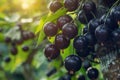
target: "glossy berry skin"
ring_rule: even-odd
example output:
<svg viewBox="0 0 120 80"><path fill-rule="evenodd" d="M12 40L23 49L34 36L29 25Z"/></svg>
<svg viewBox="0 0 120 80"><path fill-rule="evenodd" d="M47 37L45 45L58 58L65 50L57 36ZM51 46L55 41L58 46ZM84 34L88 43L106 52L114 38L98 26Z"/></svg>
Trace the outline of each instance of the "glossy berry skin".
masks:
<svg viewBox="0 0 120 80"><path fill-rule="evenodd" d="M71 76L67 74L67 75L61 77L57 80L71 80Z"/></svg>
<svg viewBox="0 0 120 80"><path fill-rule="evenodd" d="M67 57L66 58L64 62L65 67L71 75L72 74L73 74L81 68L82 62L79 56L73 55L71 55Z"/></svg>
<svg viewBox="0 0 120 80"><path fill-rule="evenodd" d="M9 63L11 60L11 58L9 57L7 57L3 60L7 63Z"/></svg>
<svg viewBox="0 0 120 80"><path fill-rule="evenodd" d="M88 20L84 12L82 11L79 12L77 17L79 21L83 24L87 24L88 22Z"/></svg>
<svg viewBox="0 0 120 80"><path fill-rule="evenodd" d="M66 23L70 23L72 20L72 18L68 15L64 15L60 17L57 19L57 27L58 25L59 29L63 29L62 28Z"/></svg>
<svg viewBox="0 0 120 80"><path fill-rule="evenodd" d="M86 39L88 43L88 47L92 47L96 44L96 40L94 36L88 32L85 34L84 35L84 36Z"/></svg>
<svg viewBox="0 0 120 80"><path fill-rule="evenodd" d="M95 35L95 30L100 24L98 19L92 19L91 21L90 19L89 26L89 32L93 35Z"/></svg>
<svg viewBox="0 0 120 80"><path fill-rule="evenodd" d="M92 1L88 1L89 2L85 2L83 5L83 9L86 14L90 14L90 12L91 12L95 13L96 11L96 6L94 2Z"/></svg>
<svg viewBox="0 0 120 80"><path fill-rule="evenodd" d="M95 35L97 40L97 42L101 44L102 43L103 44L108 41L110 36L109 31L106 27L105 25L101 25L97 27L95 31Z"/></svg>
<svg viewBox="0 0 120 80"><path fill-rule="evenodd" d="M89 50L86 45L86 48L80 49L76 49L76 51L77 55L83 58L88 56L90 51Z"/></svg>
<svg viewBox="0 0 120 80"><path fill-rule="evenodd" d="M55 12L62 7L62 3L58 1L54 1L50 3L49 8L52 12Z"/></svg>
<svg viewBox="0 0 120 80"><path fill-rule="evenodd" d="M22 50L26 52L27 51L29 51L29 47L28 46L24 46L23 45Z"/></svg>
<svg viewBox="0 0 120 80"><path fill-rule="evenodd" d="M62 34L66 37L70 39L73 39L78 33L77 26L73 23L68 23L64 25L62 29Z"/></svg>
<svg viewBox="0 0 120 80"><path fill-rule="evenodd" d="M85 26L83 29L82 33L83 31L83 35L84 34L88 32L88 26Z"/></svg>
<svg viewBox="0 0 120 80"><path fill-rule="evenodd" d="M13 46L10 51L11 51L12 56L13 55L17 55L18 53L18 51L17 47Z"/></svg>
<svg viewBox="0 0 120 80"><path fill-rule="evenodd" d="M11 38L10 37L6 37L5 40L6 43L10 43L11 42Z"/></svg>
<svg viewBox="0 0 120 80"><path fill-rule="evenodd" d="M50 22L44 25L44 33L47 35L45 36L51 37L56 35L58 31L58 29L57 25L51 22Z"/></svg>
<svg viewBox="0 0 120 80"><path fill-rule="evenodd" d="M116 43L120 43L120 28L116 29L116 30L112 32L112 38L115 44Z"/></svg>
<svg viewBox="0 0 120 80"><path fill-rule="evenodd" d="M91 79L94 80L92 79L97 79L99 75L99 71L95 68L90 68L92 67L88 68L87 72L87 76Z"/></svg>
<svg viewBox="0 0 120 80"><path fill-rule="evenodd" d="M86 80L84 75L80 75L77 80Z"/></svg>
<svg viewBox="0 0 120 80"><path fill-rule="evenodd" d="M64 0L64 4L65 8L67 8L68 11L73 11L77 9L79 4L79 0Z"/></svg>
<svg viewBox="0 0 120 80"><path fill-rule="evenodd" d="M68 47L70 43L70 40L65 37L61 34L57 34L59 35L56 35L55 40L55 46L56 44L57 48L62 49L64 49Z"/></svg>
<svg viewBox="0 0 120 80"><path fill-rule="evenodd" d="M44 52L44 54L49 60L57 58L60 54L60 50L53 44L49 44L47 45L46 46Z"/></svg>
<svg viewBox="0 0 120 80"><path fill-rule="evenodd" d="M77 50L86 48L87 44L87 42L84 36L79 36L75 38L73 44L74 48L77 49Z"/></svg>
<svg viewBox="0 0 120 80"><path fill-rule="evenodd" d="M91 67L90 61L86 60L85 61L84 60L82 64L84 68L86 70L90 67Z"/></svg>

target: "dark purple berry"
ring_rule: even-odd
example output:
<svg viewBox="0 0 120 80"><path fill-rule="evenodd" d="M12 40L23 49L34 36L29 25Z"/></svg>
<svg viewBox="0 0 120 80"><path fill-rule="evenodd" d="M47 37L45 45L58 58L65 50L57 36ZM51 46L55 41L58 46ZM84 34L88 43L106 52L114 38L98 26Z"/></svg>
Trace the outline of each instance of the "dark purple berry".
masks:
<svg viewBox="0 0 120 80"><path fill-rule="evenodd" d="M89 2L85 2L83 5L83 9L85 13L86 14L90 14L91 12L94 13L96 12L96 4L92 1L87 1Z"/></svg>
<svg viewBox="0 0 120 80"><path fill-rule="evenodd" d="M49 60L57 58L60 54L60 50L53 44L48 44L50 45L46 45L44 52L44 54Z"/></svg>
<svg viewBox="0 0 120 80"><path fill-rule="evenodd" d="M118 29L112 32L112 38L115 44L116 43L120 43L120 28L118 28Z"/></svg>
<svg viewBox="0 0 120 80"><path fill-rule="evenodd" d="M79 56L83 58L83 57L87 57L90 53L89 49L88 49L86 45L86 48L80 49L76 49L76 52L78 55Z"/></svg>
<svg viewBox="0 0 120 80"><path fill-rule="evenodd" d="M66 23L70 23L72 20L72 18L68 15L64 15L60 17L59 17L57 21L57 25L61 30L62 28Z"/></svg>
<svg viewBox="0 0 120 80"><path fill-rule="evenodd" d="M86 60L85 61L84 60L82 64L86 71L90 66L91 68L91 65L90 61Z"/></svg>
<svg viewBox="0 0 120 80"><path fill-rule="evenodd" d="M75 38L73 44L74 48L78 50L81 49L79 50L86 48L87 44L87 42L85 38L86 37L80 36L79 36Z"/></svg>
<svg viewBox="0 0 120 80"><path fill-rule="evenodd" d="M51 22L50 22L44 25L44 33L47 35L45 36L51 37L56 35L58 31L58 29L57 25Z"/></svg>
<svg viewBox="0 0 120 80"><path fill-rule="evenodd" d="M86 80L84 75L80 75L77 80Z"/></svg>
<svg viewBox="0 0 120 80"><path fill-rule="evenodd" d="M85 26L83 29L83 34L87 33L88 31L88 26Z"/></svg>
<svg viewBox="0 0 120 80"><path fill-rule="evenodd" d="M89 32L94 35L95 35L95 30L100 24L98 19L92 19L94 20L90 20L89 25Z"/></svg>
<svg viewBox="0 0 120 80"><path fill-rule="evenodd" d="M23 45L22 50L26 52L27 51L29 51L29 47L28 46L24 46Z"/></svg>
<svg viewBox="0 0 120 80"><path fill-rule="evenodd" d="M79 0L64 0L64 4L65 8L67 8L68 11L74 11L78 8L79 2Z"/></svg>
<svg viewBox="0 0 120 80"><path fill-rule="evenodd" d="M57 48L62 49L64 49L68 47L70 43L70 40L65 37L61 34L57 34L59 35L56 35L55 40L55 46L56 44Z"/></svg>
<svg viewBox="0 0 120 80"><path fill-rule="evenodd" d="M9 57L7 57L3 60L7 63L9 63L11 60L11 58Z"/></svg>
<svg viewBox="0 0 120 80"><path fill-rule="evenodd" d="M98 69L94 68L90 68L92 67L88 68L87 72L87 76L91 79L93 80L98 78L99 74L99 73Z"/></svg>
<svg viewBox="0 0 120 80"><path fill-rule="evenodd" d="M88 22L87 18L84 12L82 11L81 10L78 14L78 20L83 24L87 24Z"/></svg>
<svg viewBox="0 0 120 80"><path fill-rule="evenodd" d="M109 39L110 35L109 31L106 27L105 25L101 25L97 27L95 31L95 35L98 43L100 43L103 47L104 43L106 43Z"/></svg>
<svg viewBox="0 0 120 80"><path fill-rule="evenodd" d="M49 8L52 12L55 12L62 7L62 3L58 1L54 1L50 3Z"/></svg>
<svg viewBox="0 0 120 80"><path fill-rule="evenodd" d="M63 26L62 30L62 34L66 37L70 39L74 38L78 33L77 26L73 23L67 23Z"/></svg>
<svg viewBox="0 0 120 80"><path fill-rule="evenodd" d="M12 46L11 50L10 50L12 55L17 55L18 54L18 50L17 47L13 46Z"/></svg>
<svg viewBox="0 0 120 80"><path fill-rule="evenodd" d="M65 67L71 75L72 74L73 74L81 68L82 62L79 56L73 55L71 55L67 57L66 58L64 62Z"/></svg>
<svg viewBox="0 0 120 80"><path fill-rule="evenodd" d="M11 38L10 37L6 37L5 40L6 43L10 43L11 42Z"/></svg>

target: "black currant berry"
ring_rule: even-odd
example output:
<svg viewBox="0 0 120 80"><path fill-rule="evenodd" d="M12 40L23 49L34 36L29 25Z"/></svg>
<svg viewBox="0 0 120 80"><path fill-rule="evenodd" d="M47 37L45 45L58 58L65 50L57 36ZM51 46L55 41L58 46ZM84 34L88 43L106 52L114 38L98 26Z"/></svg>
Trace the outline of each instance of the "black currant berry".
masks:
<svg viewBox="0 0 120 80"><path fill-rule="evenodd" d="M95 35L95 30L100 24L98 19L92 19L94 20L90 20L89 25L89 32L94 35Z"/></svg>
<svg viewBox="0 0 120 80"><path fill-rule="evenodd" d="M85 61L84 60L82 64L85 70L87 70L90 66L91 68L91 64L90 61L86 60Z"/></svg>
<svg viewBox="0 0 120 80"><path fill-rule="evenodd" d="M77 80L86 80L84 75L80 75Z"/></svg>
<svg viewBox="0 0 120 80"><path fill-rule="evenodd" d="M75 38L73 44L74 48L77 49L77 50L86 48L87 44L87 42L84 36L79 36Z"/></svg>
<svg viewBox="0 0 120 80"><path fill-rule="evenodd" d="M27 50L28 52L29 48L28 46L24 46L23 45L22 50L26 52Z"/></svg>
<svg viewBox="0 0 120 80"><path fill-rule="evenodd" d="M18 50L17 47L13 46L12 47L10 50L12 55L17 55L18 54Z"/></svg>
<svg viewBox="0 0 120 80"><path fill-rule="evenodd" d="M11 58L9 57L7 57L3 60L7 63L9 63L11 60Z"/></svg>
<svg viewBox="0 0 120 80"><path fill-rule="evenodd" d="M29 35L28 32L24 31L22 33L22 39L24 40L28 40L29 39Z"/></svg>
<svg viewBox="0 0 120 80"><path fill-rule="evenodd" d="M5 40L6 43L10 43L11 42L11 38L10 37L6 37Z"/></svg>
<svg viewBox="0 0 120 80"><path fill-rule="evenodd" d="M92 67L88 68L87 72L87 76L91 79L93 80L98 78L99 74L99 73L98 69L94 68L90 68Z"/></svg>
<svg viewBox="0 0 120 80"><path fill-rule="evenodd" d="M52 12L55 12L62 7L62 3L58 1L54 1L50 3L49 8Z"/></svg>
<svg viewBox="0 0 120 80"><path fill-rule="evenodd" d="M13 41L18 45L20 45L24 42L22 38L18 40Z"/></svg>
<svg viewBox="0 0 120 80"><path fill-rule="evenodd" d="M96 4L92 1L87 1L89 2L85 2L83 5L83 9L85 13L86 14L90 14L91 12L94 13L96 12Z"/></svg>
<svg viewBox="0 0 120 80"><path fill-rule="evenodd" d="M61 34L57 34L59 35L56 35L55 40L55 46L56 44L57 48L62 49L64 49L68 47L70 43L70 40L65 37Z"/></svg>
<svg viewBox="0 0 120 80"><path fill-rule="evenodd" d="M30 39L32 39L36 36L35 35L33 32L29 32L28 35Z"/></svg>
<svg viewBox="0 0 120 80"><path fill-rule="evenodd" d="M71 76L67 74L68 75L65 75L59 78L58 80L71 80Z"/></svg>
<svg viewBox="0 0 120 80"><path fill-rule="evenodd" d="M57 72L56 68L52 68L49 72L47 72L46 76L47 74L47 77L53 76L52 75Z"/></svg>
<svg viewBox="0 0 120 80"><path fill-rule="evenodd" d="M58 31L58 29L57 25L51 22L50 22L44 25L44 33L47 35L45 36L51 37L56 35Z"/></svg>
<svg viewBox="0 0 120 80"><path fill-rule="evenodd" d="M77 26L73 23L67 23L63 26L62 30L62 34L66 37L70 39L74 38L78 33Z"/></svg>
<svg viewBox="0 0 120 80"><path fill-rule="evenodd" d="M64 15L60 17L59 17L57 21L57 25L61 30L62 28L66 23L70 23L72 20L72 18L68 15Z"/></svg>
<svg viewBox="0 0 120 80"><path fill-rule="evenodd" d="M64 4L65 8L67 8L68 11L73 11L77 9L79 4L79 0L64 0Z"/></svg>
<svg viewBox="0 0 120 80"><path fill-rule="evenodd" d="M118 28L118 29L112 32L112 38L115 44L116 43L120 43L120 28Z"/></svg>
<svg viewBox="0 0 120 80"><path fill-rule="evenodd" d="M81 68L82 62L79 56L73 55L71 55L67 57L66 58L64 62L65 67L71 75L72 74L73 74Z"/></svg>
<svg viewBox="0 0 120 80"><path fill-rule="evenodd" d="M104 43L106 43L108 41L110 36L109 31L106 27L105 25L101 25L97 27L95 31L95 35L98 43L100 43L103 47Z"/></svg>
<svg viewBox="0 0 120 80"><path fill-rule="evenodd" d="M88 20L84 12L82 11L81 10L78 14L78 16L77 16L79 21L83 24L87 24L88 22Z"/></svg>
<svg viewBox="0 0 120 80"><path fill-rule="evenodd" d="M90 51L89 50L86 45L86 48L80 49L76 49L76 52L78 55L79 56L83 58L83 57L87 57L88 56Z"/></svg>
<svg viewBox="0 0 120 80"><path fill-rule="evenodd" d="M83 31L83 35L84 34L88 32L88 26L85 26L83 29L82 33Z"/></svg>
<svg viewBox="0 0 120 80"><path fill-rule="evenodd" d="M95 37L88 32L85 34L84 35L84 36L86 39L88 43L88 47L93 47L96 43Z"/></svg>
<svg viewBox="0 0 120 80"><path fill-rule="evenodd" d="M53 44L48 44L50 45L46 45L44 52L44 54L49 60L57 58L60 54L60 50Z"/></svg>

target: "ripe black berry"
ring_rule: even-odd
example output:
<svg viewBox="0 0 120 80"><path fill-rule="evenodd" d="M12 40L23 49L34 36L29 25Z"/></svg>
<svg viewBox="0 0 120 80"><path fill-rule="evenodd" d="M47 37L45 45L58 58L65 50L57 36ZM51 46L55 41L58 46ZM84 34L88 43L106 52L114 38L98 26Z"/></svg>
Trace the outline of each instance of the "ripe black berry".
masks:
<svg viewBox="0 0 120 80"><path fill-rule="evenodd" d="M50 3L49 9L53 12L55 12L62 7L62 3L58 1L54 1Z"/></svg>
<svg viewBox="0 0 120 80"><path fill-rule="evenodd" d="M88 47L90 47L94 46L96 42L95 37L88 32L83 36L86 38L86 39L88 43Z"/></svg>
<svg viewBox="0 0 120 80"><path fill-rule="evenodd" d="M81 68L82 62L80 58L81 57L79 57L75 55L71 55L67 57L66 58L64 62L65 67L71 75L72 74L73 74Z"/></svg>
<svg viewBox="0 0 120 80"><path fill-rule="evenodd" d="M106 42L108 41L109 37L110 33L109 35L109 30L107 29L105 25L101 25L97 27L95 31L95 35L98 42L99 43L102 45Z"/></svg>
<svg viewBox="0 0 120 80"><path fill-rule="evenodd" d="M50 37L56 35L58 31L58 29L57 25L51 22L50 22L44 25L44 31L46 35L46 36Z"/></svg>
<svg viewBox="0 0 120 80"><path fill-rule="evenodd" d="M77 9L79 4L79 0L65 0L64 3L65 9L66 7L68 11L73 11Z"/></svg>
<svg viewBox="0 0 120 80"><path fill-rule="evenodd" d="M87 44L87 42L85 38L86 37L80 36L79 36L75 38L73 44L74 48L77 49L77 50L86 48Z"/></svg>
<svg viewBox="0 0 120 80"><path fill-rule="evenodd" d="M18 50L16 46L12 46L11 50L10 50L12 55L17 55L18 54Z"/></svg>
<svg viewBox="0 0 120 80"><path fill-rule="evenodd" d="M80 75L77 80L86 80L84 75Z"/></svg>
<svg viewBox="0 0 120 80"><path fill-rule="evenodd" d="M22 50L26 52L27 50L28 52L29 48L28 46L24 46L23 45Z"/></svg>
<svg viewBox="0 0 120 80"><path fill-rule="evenodd" d="M6 37L5 40L6 43L10 43L11 42L11 38L10 37Z"/></svg>
<svg viewBox="0 0 120 80"><path fill-rule="evenodd" d="M86 71L89 67L91 67L90 61L86 60L85 61L84 60L82 64Z"/></svg>
<svg viewBox="0 0 120 80"><path fill-rule="evenodd" d="M97 79L99 75L99 71L95 68L90 68L92 67L88 68L87 72L87 76L91 79L94 80L92 79Z"/></svg>
<svg viewBox="0 0 120 80"><path fill-rule="evenodd" d="M96 4L92 1L87 1L89 2L85 2L83 5L83 9L85 13L86 14L90 14L91 12L94 13L96 12Z"/></svg>
<svg viewBox="0 0 120 80"><path fill-rule="evenodd" d="M83 58L83 57L87 57L88 56L90 51L89 50L86 45L86 48L80 49L76 49L76 52L78 55L79 56Z"/></svg>
<svg viewBox="0 0 120 80"><path fill-rule="evenodd" d="M62 29L62 34L66 37L70 39L74 38L78 33L77 26L73 23L68 23L64 25Z"/></svg>
<svg viewBox="0 0 120 80"><path fill-rule="evenodd" d="M82 33L83 31L83 35L84 34L88 32L88 26L85 26L83 29Z"/></svg>
<svg viewBox="0 0 120 80"><path fill-rule="evenodd" d="M63 26L67 23L71 22L72 20L72 19L69 15L66 15L59 17L57 21L57 25L61 30Z"/></svg>
<svg viewBox="0 0 120 80"><path fill-rule="evenodd" d="M78 16L77 16L79 21L83 24L87 24L88 22L87 18L84 12L82 11L81 10L78 14Z"/></svg>
<svg viewBox="0 0 120 80"><path fill-rule="evenodd" d="M95 34L95 30L99 25L100 24L98 19L94 19L90 21L89 24L89 32L94 35Z"/></svg>
<svg viewBox="0 0 120 80"><path fill-rule="evenodd" d="M7 57L3 60L7 63L9 63L11 60L11 58L9 57Z"/></svg>
<svg viewBox="0 0 120 80"><path fill-rule="evenodd" d="M116 43L120 43L120 28L118 28L118 29L112 32L112 38L115 44Z"/></svg>
<svg viewBox="0 0 120 80"><path fill-rule="evenodd" d="M67 74L68 75L65 75L59 78L58 80L71 80L71 76Z"/></svg>
<svg viewBox="0 0 120 80"><path fill-rule="evenodd" d="M55 46L56 44L57 48L62 49L64 49L68 47L70 43L70 40L65 37L61 34L57 34L59 35L56 35L55 40Z"/></svg>
<svg viewBox="0 0 120 80"><path fill-rule="evenodd" d="M58 57L60 54L60 50L53 44L48 44L50 45L46 45L44 52L44 54L50 61L50 59L54 59Z"/></svg>

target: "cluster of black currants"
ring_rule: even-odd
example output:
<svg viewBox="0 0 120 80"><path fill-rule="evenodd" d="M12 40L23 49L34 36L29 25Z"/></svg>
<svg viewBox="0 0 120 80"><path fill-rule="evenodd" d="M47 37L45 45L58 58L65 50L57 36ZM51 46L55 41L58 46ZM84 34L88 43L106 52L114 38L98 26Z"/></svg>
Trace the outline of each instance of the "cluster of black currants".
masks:
<svg viewBox="0 0 120 80"><path fill-rule="evenodd" d="M44 25L44 32L48 38L55 36L55 39L53 44L50 44L45 47L44 55L45 53L45 55L49 60L57 58L60 54L60 50L62 50L68 47L70 43L70 40L73 39L73 46L75 49L77 55L74 54L67 57L66 58L64 62L64 65L70 75L70 77L68 74L67 77L68 79L64 76L59 79L60 80L70 80L71 78L71 75L75 74L75 72L81 69L82 66L86 71L87 76L92 80L96 80L97 79L99 75L99 71L91 65L91 62L95 59L93 58L97 58L97 54L96 45L98 46L110 48L109 47L117 46L117 48L120 48L120 27L119 29L120 21L120 5L117 5L117 3L119 3L119 1L117 2L117 0L110 0L110 1L114 1L108 5L107 4L109 3L109 0L103 0L104 6L108 6L108 9L116 2L116 6L112 7L112 9L108 11L107 12L107 7L103 13L99 14L98 7L97 7L95 2L91 0L90 1L86 1L82 4L82 9L81 7L78 6L81 6L79 3L82 1L76 0L64 0L63 4L59 1L57 0L56 2L56 0L50 3L50 9L52 12L56 12L59 9L63 7L65 7L69 12L77 10L78 11L76 19L82 24L86 25L85 26L83 29L83 30L82 34L78 34L78 25L77 27L70 15L66 14L62 16L61 16L57 19L56 23L52 22L49 22ZM85 76L84 75L80 75L78 78L78 80L85 80ZM88 56L90 56L90 59L88 59Z"/></svg>
<svg viewBox="0 0 120 80"><path fill-rule="evenodd" d="M22 30L22 29L21 25L19 25L15 27L18 27L19 31L20 31L21 35L20 39L12 39L11 37L7 36L5 38L5 42L8 46L9 44L11 48L10 49L11 56L12 54L14 56L18 54L18 51L17 46L21 45L25 42L23 41L29 40L35 38L35 36L33 32L29 31ZM29 46L28 45L24 45L23 47L22 45L22 49L24 52L28 52L29 50ZM5 58L5 62L10 62L11 60L11 58L9 56Z"/></svg>

